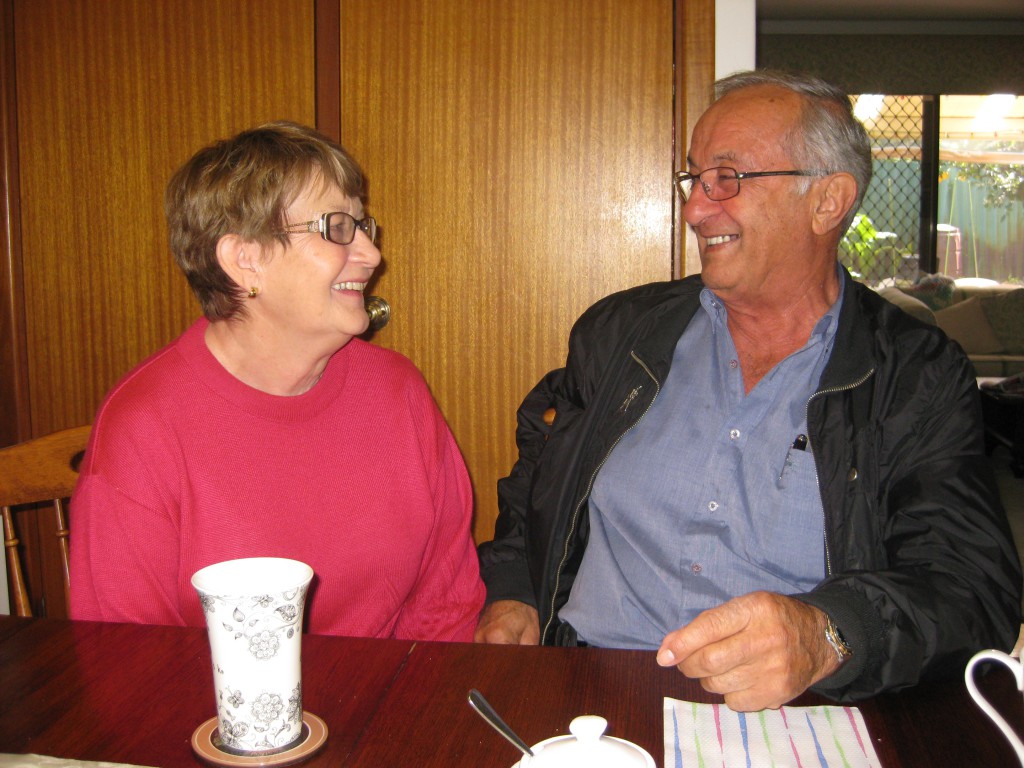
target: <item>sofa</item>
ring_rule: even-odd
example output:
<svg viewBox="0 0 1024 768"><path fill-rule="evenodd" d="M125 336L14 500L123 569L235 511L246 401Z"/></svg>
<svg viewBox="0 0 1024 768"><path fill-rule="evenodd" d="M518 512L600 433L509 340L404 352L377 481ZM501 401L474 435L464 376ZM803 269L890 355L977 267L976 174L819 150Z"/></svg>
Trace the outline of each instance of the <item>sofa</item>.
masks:
<svg viewBox="0 0 1024 768"><path fill-rule="evenodd" d="M944 275L924 275L913 284L890 282L875 289L879 294L911 315L923 321L937 326L961 345L972 363L977 377L1006 377L1024 371L1024 290L1023 286L978 278L964 278L954 279Z"/></svg>

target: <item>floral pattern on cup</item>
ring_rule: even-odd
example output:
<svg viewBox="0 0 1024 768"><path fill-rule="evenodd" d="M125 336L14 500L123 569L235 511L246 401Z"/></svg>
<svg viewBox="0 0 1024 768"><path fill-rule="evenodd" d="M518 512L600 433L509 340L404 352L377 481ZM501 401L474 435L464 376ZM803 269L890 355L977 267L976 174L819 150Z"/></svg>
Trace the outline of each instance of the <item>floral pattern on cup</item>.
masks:
<svg viewBox="0 0 1024 768"><path fill-rule="evenodd" d="M301 683L289 692L262 690L251 702L247 702L241 690L232 690L225 680L224 688L217 690L220 740L222 748L252 753L253 749L263 752L288 748L301 734ZM237 602L232 598L205 595L202 601L204 610L216 616L223 630L244 646L251 658L262 661L276 658L284 644L295 639L302 629L297 625L303 613L306 586L277 595L259 595ZM230 616L230 621L225 621L223 616Z"/></svg>
<svg viewBox="0 0 1024 768"><path fill-rule="evenodd" d="M240 598L200 594L200 600L205 614L212 614L219 619L224 630L235 635L235 639L247 638L251 654L257 658L271 658L277 655L282 639L290 640L302 630L298 625L302 618L307 586L275 595L261 595L242 599L244 604L237 603ZM226 612L230 609L231 621L224 621L218 607Z"/></svg>
<svg viewBox="0 0 1024 768"><path fill-rule="evenodd" d="M296 740L295 733L301 734L301 685L293 689L285 702L279 693L262 692L248 705L240 691L227 690L229 695L225 698L222 691L218 691L218 700L226 702L227 706L219 706L219 721L218 734L222 748L237 751L250 732L259 735L253 745L258 751L271 752L289 747ZM244 754L252 754L252 749L245 748Z"/></svg>
<svg viewBox="0 0 1024 768"><path fill-rule="evenodd" d="M221 563L199 572L193 578L207 623L211 645L218 728L213 741L222 751L241 756L271 755L292 748L302 737L301 645L303 612L312 571L306 565L293 561L264 558ZM251 581L264 579L265 586L244 594ZM274 589L285 578L292 582L278 591ZM295 570L304 571L297 578Z"/></svg>

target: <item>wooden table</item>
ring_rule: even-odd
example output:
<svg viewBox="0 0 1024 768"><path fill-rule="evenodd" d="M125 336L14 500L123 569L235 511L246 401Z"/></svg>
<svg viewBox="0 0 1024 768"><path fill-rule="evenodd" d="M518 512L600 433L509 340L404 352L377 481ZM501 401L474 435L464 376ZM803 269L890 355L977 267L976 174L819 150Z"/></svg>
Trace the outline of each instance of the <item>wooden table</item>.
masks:
<svg viewBox="0 0 1024 768"><path fill-rule="evenodd" d="M512 766L519 753L486 726L465 702L469 688L478 688L530 744L564 732L577 714L600 714L609 720L609 733L639 743L664 765L662 700L664 696L693 701L721 701L675 671L658 668L650 652L471 645L306 636L303 642L304 708L327 721L328 743L304 765L341 767L440 766ZM189 746L193 730L215 714L208 642L204 629L143 626L0 617L0 753L30 753L166 767L201 765ZM1017 763L1007 743L971 701L960 677L858 703L885 768L961 766L1006 768ZM1024 730L1024 702L1006 671L985 676L980 683L1001 710ZM793 702L797 705L830 703L809 694Z"/></svg>

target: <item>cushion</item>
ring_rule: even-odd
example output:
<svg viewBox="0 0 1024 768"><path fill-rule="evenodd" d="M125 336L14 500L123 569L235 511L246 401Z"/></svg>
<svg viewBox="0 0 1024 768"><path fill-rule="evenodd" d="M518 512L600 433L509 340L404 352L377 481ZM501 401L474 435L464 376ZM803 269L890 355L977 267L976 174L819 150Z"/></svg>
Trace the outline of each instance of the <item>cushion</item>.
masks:
<svg viewBox="0 0 1024 768"><path fill-rule="evenodd" d="M1010 291L1019 290L1021 286L1012 284L996 283L989 285L978 284L970 285L964 285L962 279L956 281L955 296L960 299L964 299L976 296L983 297L1000 295Z"/></svg>
<svg viewBox="0 0 1024 768"><path fill-rule="evenodd" d="M975 371L976 376L1002 378L1024 372L1024 356L992 355L971 355L970 361Z"/></svg>
<svg viewBox="0 0 1024 768"><path fill-rule="evenodd" d="M931 309L920 300L909 295L899 288L894 286L878 289L878 294L901 309L908 314L923 322L935 325L935 316Z"/></svg>
<svg viewBox="0 0 1024 768"><path fill-rule="evenodd" d="M1019 355L1024 354L1024 290L1018 289L994 296L979 297L989 322L995 335L1000 341L1008 354Z"/></svg>
<svg viewBox="0 0 1024 768"><path fill-rule="evenodd" d="M964 277L960 278L956 278L954 282L957 288L968 290L975 289L985 289L995 287L1001 284L997 281L989 278L971 277Z"/></svg>
<svg viewBox="0 0 1024 768"><path fill-rule="evenodd" d="M985 299L974 297L935 312L935 323L952 339L958 342L967 354L1000 354L1005 348L1001 340L993 330L983 306Z"/></svg>
<svg viewBox="0 0 1024 768"><path fill-rule="evenodd" d="M956 286L953 278L940 274L924 274L914 285L903 288L904 292L920 300L935 312L952 305L955 301L954 291Z"/></svg>

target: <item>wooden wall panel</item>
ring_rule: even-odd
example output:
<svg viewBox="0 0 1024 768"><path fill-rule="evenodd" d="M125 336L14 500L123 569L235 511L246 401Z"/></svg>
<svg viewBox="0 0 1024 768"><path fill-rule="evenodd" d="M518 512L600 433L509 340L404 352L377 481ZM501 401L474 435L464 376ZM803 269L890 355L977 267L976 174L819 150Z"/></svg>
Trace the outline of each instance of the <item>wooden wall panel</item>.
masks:
<svg viewBox="0 0 1024 768"><path fill-rule="evenodd" d="M20 300L22 285L20 254L19 182L17 148L17 109L14 76L15 68L14 43L14 12L12 0L0 0L0 189L0 297L0 446L11 445L30 433L28 415L18 406L27 400L27 378L23 304ZM5 605L6 589L0 591L0 610ZM0 587L7 583L0 577Z"/></svg>
<svg viewBox="0 0 1024 768"><path fill-rule="evenodd" d="M12 359L27 372L24 376L3 375L3 386L18 384L18 392L0 399L6 409L12 403L21 412L1 414L7 442L91 421L103 396L124 372L178 335L200 312L169 251L163 215L163 191L170 174L200 146L266 120L286 118L312 124L315 118L314 0L4 0L6 74L4 103L16 114L15 128L5 130L4 146L17 153L4 162L19 175L6 188L20 195L6 208L14 217L3 280L2 360ZM24 514L21 521L30 589L38 609L41 595L51 616L63 616L60 581L53 578L56 553L47 548L52 525L44 515L38 532ZM23 329L7 325L22 317Z"/></svg>
<svg viewBox="0 0 1024 768"><path fill-rule="evenodd" d="M287 118L312 124L315 119L313 0L15 0L14 11L22 254L32 433L38 434L90 421L103 395L125 371L179 334L200 312L167 247L162 208L163 190L170 173L194 151L212 140L270 119Z"/></svg>
<svg viewBox="0 0 1024 768"><path fill-rule="evenodd" d="M685 170L690 137L699 118L712 101L715 66L715 0L676 0L675 29L676 75L675 127L677 147L674 170ZM683 218L681 202L677 195L675 199L675 225L676 261L673 275L680 277L701 272L701 267L696 237Z"/></svg>
<svg viewBox="0 0 1024 768"><path fill-rule="evenodd" d="M496 482L514 463L515 409L543 373L563 363L570 324L591 303L616 289L671 277L673 197L673 0L507 0L388 0L376 3L342 0L342 141L362 163L370 179L369 211L379 218L385 269L375 290L392 304L394 318L375 340L408 355L424 373L462 449L473 479L477 503L476 538L489 539L496 514Z"/></svg>

